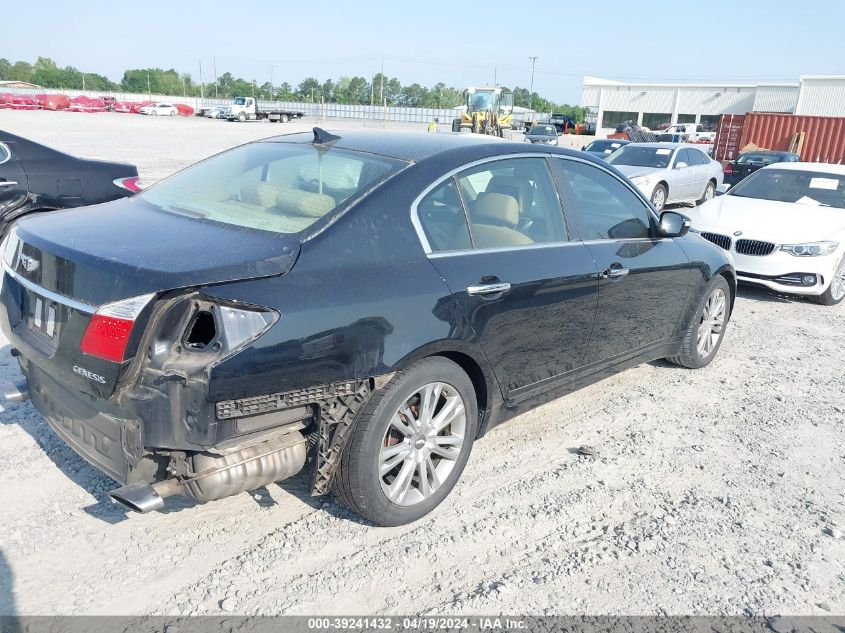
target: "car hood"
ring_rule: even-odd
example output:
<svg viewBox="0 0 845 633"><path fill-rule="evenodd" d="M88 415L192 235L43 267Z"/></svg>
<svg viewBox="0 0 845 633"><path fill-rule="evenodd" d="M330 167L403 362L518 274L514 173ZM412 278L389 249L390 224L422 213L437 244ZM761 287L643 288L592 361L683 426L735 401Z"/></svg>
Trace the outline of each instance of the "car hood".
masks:
<svg viewBox="0 0 845 633"><path fill-rule="evenodd" d="M297 236L255 230L168 213L136 196L94 206L35 215L25 218L16 225L15 234L20 243L20 251L37 264L28 272L20 262L11 262L16 266L15 273L46 289L90 305L98 305L138 295L181 288L285 274L293 265L301 247Z"/></svg>
<svg viewBox="0 0 845 633"><path fill-rule="evenodd" d="M684 212L691 218L693 228L732 236L739 230L744 238L761 239L777 243L798 243L824 240L836 232L845 230L845 210L834 208L772 201L728 195L724 195L713 199L698 207Z"/></svg>
<svg viewBox="0 0 845 633"><path fill-rule="evenodd" d="M659 168L625 165L618 165L614 164L613 166L622 173L629 178L633 178L653 174L663 170Z"/></svg>

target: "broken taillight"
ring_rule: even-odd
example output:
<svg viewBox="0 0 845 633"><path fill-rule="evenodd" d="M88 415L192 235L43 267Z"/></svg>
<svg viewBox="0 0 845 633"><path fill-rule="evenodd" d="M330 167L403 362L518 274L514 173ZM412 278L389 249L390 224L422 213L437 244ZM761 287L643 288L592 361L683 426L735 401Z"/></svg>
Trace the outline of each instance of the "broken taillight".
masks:
<svg viewBox="0 0 845 633"><path fill-rule="evenodd" d="M133 193L137 193L142 191L142 187L138 176L131 176L133 177L119 178L112 181L117 186L127 190Z"/></svg>
<svg viewBox="0 0 845 633"><path fill-rule="evenodd" d="M155 294L147 294L100 306L93 315L82 338L80 348L83 353L114 362L122 362L124 358L126 347L136 319Z"/></svg>

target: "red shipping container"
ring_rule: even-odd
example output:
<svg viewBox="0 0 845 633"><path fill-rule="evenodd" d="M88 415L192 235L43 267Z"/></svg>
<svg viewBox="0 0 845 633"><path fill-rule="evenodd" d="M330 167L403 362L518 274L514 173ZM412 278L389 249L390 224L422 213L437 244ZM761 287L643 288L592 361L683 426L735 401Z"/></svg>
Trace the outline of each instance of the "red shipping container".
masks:
<svg viewBox="0 0 845 633"><path fill-rule="evenodd" d="M745 115L742 123L736 150L740 151L748 145L752 144L762 149L789 151L794 134L801 132L805 134L799 153L802 161L841 164L845 163L845 117L832 117L753 112ZM731 132L725 119L731 115L723 115L720 120L717 145L725 123L725 133L736 133L735 129ZM726 153L722 156L714 154L715 159L730 160L736 157Z"/></svg>

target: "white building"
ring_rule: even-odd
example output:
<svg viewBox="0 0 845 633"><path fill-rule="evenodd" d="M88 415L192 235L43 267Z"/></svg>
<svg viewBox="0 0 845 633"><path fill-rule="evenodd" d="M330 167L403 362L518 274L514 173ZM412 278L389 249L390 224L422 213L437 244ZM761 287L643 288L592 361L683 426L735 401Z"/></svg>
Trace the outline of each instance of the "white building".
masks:
<svg viewBox="0 0 845 633"><path fill-rule="evenodd" d="M597 136L605 136L613 132L617 125L630 121L655 130L677 123L700 123L709 129L715 129L721 114L744 114L748 112L784 112L807 115L845 116L845 76L804 76L796 84L655 84L627 83L585 76L582 85L581 105L597 111Z"/></svg>

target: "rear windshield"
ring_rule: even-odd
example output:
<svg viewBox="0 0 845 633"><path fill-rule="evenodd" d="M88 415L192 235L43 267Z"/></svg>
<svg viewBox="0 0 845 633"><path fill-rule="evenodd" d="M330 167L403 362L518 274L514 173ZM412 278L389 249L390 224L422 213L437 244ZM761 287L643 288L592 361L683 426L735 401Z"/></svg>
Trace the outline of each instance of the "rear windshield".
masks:
<svg viewBox="0 0 845 633"><path fill-rule="evenodd" d="M535 125L530 129L529 134L533 135L557 136L556 128L551 125Z"/></svg>
<svg viewBox="0 0 845 633"><path fill-rule="evenodd" d="M637 166L659 168L667 168L672 156L673 150L669 148L643 147L636 144L629 144L616 152L608 158L608 162L617 165Z"/></svg>
<svg viewBox="0 0 845 633"><path fill-rule="evenodd" d="M766 168L755 172L730 190L728 194L734 196L818 206L845 208L845 176L821 172Z"/></svg>
<svg viewBox="0 0 845 633"><path fill-rule="evenodd" d="M617 141L597 140L592 142L585 147L586 151L597 152L602 152L609 153L622 147L626 144Z"/></svg>
<svg viewBox="0 0 845 633"><path fill-rule="evenodd" d="M788 155L779 154L757 153L745 153L738 158L736 162L743 164L747 163L754 164L766 165L778 162L784 162L789 160Z"/></svg>
<svg viewBox="0 0 845 633"><path fill-rule="evenodd" d="M189 168L163 181L138 196L167 212L250 228L289 234L300 232L341 206L399 171L406 163L384 157L332 148L322 150L310 144L266 142L249 144L223 153Z"/></svg>

